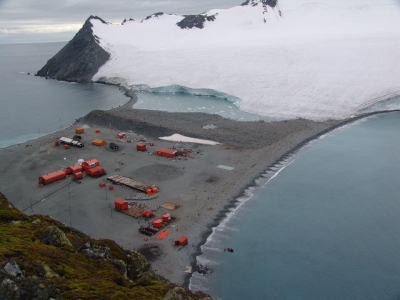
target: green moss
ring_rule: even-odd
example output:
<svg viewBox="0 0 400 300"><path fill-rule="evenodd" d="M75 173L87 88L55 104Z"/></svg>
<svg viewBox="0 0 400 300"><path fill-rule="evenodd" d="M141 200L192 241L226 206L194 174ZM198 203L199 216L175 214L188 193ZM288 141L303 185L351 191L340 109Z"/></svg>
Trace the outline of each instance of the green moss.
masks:
<svg viewBox="0 0 400 300"><path fill-rule="evenodd" d="M37 215L29 217L15 209L4 196L0 193L0 264L6 263L12 257L24 273L25 277L36 276L47 284L54 285L60 290L61 296L65 299L161 299L174 286L149 277L144 277L132 282L124 278L123 274L108 260L88 258L83 254L76 251L85 243L90 242L102 247L109 247L111 258L127 262L126 251L111 240L95 240L76 230L68 227L49 217ZM56 226L63 231L71 242L72 246L57 247L45 244L40 241L40 235L48 226ZM45 278L44 264L60 277ZM21 221L21 223L10 223L13 221Z"/></svg>

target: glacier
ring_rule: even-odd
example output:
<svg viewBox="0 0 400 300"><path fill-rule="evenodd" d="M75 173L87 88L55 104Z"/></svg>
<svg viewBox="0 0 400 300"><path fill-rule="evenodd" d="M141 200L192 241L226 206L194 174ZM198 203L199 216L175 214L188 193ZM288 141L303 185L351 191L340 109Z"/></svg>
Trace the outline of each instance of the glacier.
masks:
<svg viewBox="0 0 400 300"><path fill-rule="evenodd" d="M400 4L394 0L355 0L347 1L321 0L314 2L303 0L280 0L275 7L268 6L261 0L251 0L244 4L227 9L216 9L200 14L206 17L203 28L182 29L177 25L185 16L165 14L155 14L142 21L131 20L120 24L107 23L97 19L91 19L93 33L100 46L110 54L110 58L94 76L91 80L120 84L134 89L158 92L170 92L181 90L190 93L212 95L230 100L247 112L279 119L305 118L319 121L329 119L343 119L369 110L400 109L400 27ZM391 99L388 107L386 99Z"/></svg>

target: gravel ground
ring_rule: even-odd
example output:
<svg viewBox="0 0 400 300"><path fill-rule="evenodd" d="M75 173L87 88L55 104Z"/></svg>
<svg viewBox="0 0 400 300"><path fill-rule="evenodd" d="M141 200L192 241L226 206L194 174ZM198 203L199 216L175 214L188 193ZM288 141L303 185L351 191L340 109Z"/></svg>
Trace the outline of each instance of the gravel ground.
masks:
<svg viewBox="0 0 400 300"><path fill-rule="evenodd" d="M268 123L264 122L241 122L224 119L220 116L197 113L172 113L130 109L132 102L109 111L93 111L72 127L39 139L5 148L0 151L2 177L0 189L16 207L29 214L40 214L49 215L96 238L112 239L127 249L137 249L151 245L159 250L152 264L157 272L175 283L187 285L189 276L185 271L187 266L194 263L195 256L211 230L220 221L221 211L234 204L234 199L264 171L290 152L295 150L306 141L339 125L337 121L320 123L304 120L298 120ZM105 169L108 175L121 174L150 185L156 185L160 190L158 199L149 200L155 207L167 201L180 205L178 209L172 212L160 207L155 216L160 217L163 212L169 212L178 219L173 225L166 228L171 232L165 240L158 240L156 236L147 239L138 232L139 227L148 223L143 220L138 220L113 210L113 201L117 198L130 198L139 192L116 185L111 191L105 176L98 178L85 177L79 185L70 178L39 188L38 177L45 174L76 163L80 158L85 159L97 158ZM157 139L174 133L221 142L223 145L213 146L170 142ZM82 136L85 147L80 149L72 147L68 150L54 144L55 139L63 136L72 137L76 128L81 126L86 128ZM170 159L152 154L159 147L174 147L192 149L192 158ZM94 137L117 143L121 148L113 152L108 146L98 147L90 144ZM172 249L173 241L182 235L188 235L189 245L178 252ZM147 152L136 152L135 143L141 138L146 138L146 143L155 142L154 148L147 145ZM127 139L118 139L116 134L121 131L127 132ZM217 168L218 164L233 167L232 171ZM203 129L202 125L215 125L217 129ZM107 182L107 188L100 188L99 183Z"/></svg>

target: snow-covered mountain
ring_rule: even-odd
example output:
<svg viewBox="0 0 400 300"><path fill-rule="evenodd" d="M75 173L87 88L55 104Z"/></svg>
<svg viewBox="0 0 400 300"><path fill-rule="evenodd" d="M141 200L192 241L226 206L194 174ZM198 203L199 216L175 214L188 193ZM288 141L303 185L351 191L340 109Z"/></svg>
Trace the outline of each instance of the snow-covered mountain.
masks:
<svg viewBox="0 0 400 300"><path fill-rule="evenodd" d="M93 33L99 45L110 54L110 58L91 79L147 88L163 88L171 91L180 86L199 92L205 89L216 91L242 99L239 107L245 111L286 119L302 117L317 120L332 118L345 118L376 102L400 94L400 5L395 0L316 0L312 2L305 0L249 0L242 4L229 9L215 9L196 16L182 16L157 13L141 21L127 21L120 25L105 23L98 19L91 19ZM390 109L400 108L400 100L391 104Z"/></svg>

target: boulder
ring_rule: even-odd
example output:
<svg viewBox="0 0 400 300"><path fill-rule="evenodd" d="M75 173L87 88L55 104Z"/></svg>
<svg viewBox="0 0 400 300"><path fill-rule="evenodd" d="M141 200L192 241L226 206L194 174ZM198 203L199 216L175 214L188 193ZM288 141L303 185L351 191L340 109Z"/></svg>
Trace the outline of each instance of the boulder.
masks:
<svg viewBox="0 0 400 300"><path fill-rule="evenodd" d="M3 268L6 273L12 276L19 277L23 276L19 266L18 265L13 259L10 259L8 263Z"/></svg>
<svg viewBox="0 0 400 300"><path fill-rule="evenodd" d="M147 274L147 273L150 269L150 264L147 260L143 255L136 251L128 251L127 259L127 267L126 265L128 277L129 279L134 280L143 276Z"/></svg>
<svg viewBox="0 0 400 300"><path fill-rule="evenodd" d="M46 244L58 247L65 246L72 246L71 242L69 240L66 236L63 231L61 231L58 227L54 226L50 226L45 229L45 231L41 234L40 239L41 241Z"/></svg>

